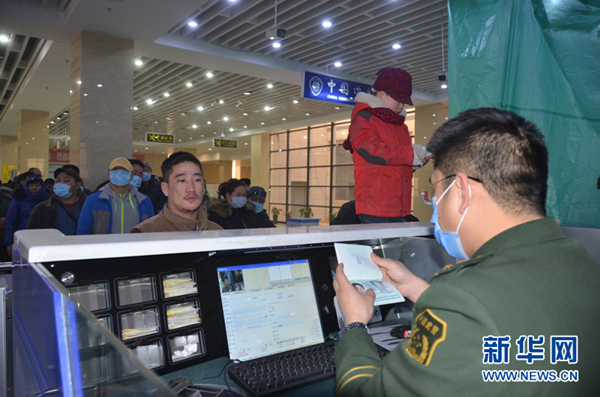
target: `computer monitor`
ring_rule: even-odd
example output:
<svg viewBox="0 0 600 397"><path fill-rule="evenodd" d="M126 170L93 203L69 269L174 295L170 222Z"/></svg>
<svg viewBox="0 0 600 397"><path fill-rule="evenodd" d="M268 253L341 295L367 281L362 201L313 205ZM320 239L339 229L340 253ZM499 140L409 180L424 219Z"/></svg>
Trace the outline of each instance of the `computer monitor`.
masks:
<svg viewBox="0 0 600 397"><path fill-rule="evenodd" d="M323 334L310 267L307 259L280 262L221 267L217 268L219 285L230 358L245 361L324 342Z"/></svg>

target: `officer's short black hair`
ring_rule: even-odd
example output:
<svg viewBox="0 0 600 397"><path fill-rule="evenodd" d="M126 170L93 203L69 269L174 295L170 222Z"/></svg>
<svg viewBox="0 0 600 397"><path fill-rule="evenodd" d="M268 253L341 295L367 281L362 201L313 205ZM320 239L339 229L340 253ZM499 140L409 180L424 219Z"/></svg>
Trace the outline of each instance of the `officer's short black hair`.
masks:
<svg viewBox="0 0 600 397"><path fill-rule="evenodd" d="M504 211L515 214L531 212L545 216L545 205L547 190L548 166L548 153L544 137L535 124L512 112L493 108L480 108L466 111L453 118L437 129L426 148L434 155L434 168L438 170L445 176L463 172L472 177L479 178L490 195ZM444 182L446 188L451 182L452 178Z"/></svg>
<svg viewBox="0 0 600 397"><path fill-rule="evenodd" d="M201 163L192 153L180 151L172 154L165 160L162 162L161 169L163 177L163 182L169 183L169 178L172 172L173 167L178 164L185 162L191 162L199 166L200 170L203 176L203 171Z"/></svg>

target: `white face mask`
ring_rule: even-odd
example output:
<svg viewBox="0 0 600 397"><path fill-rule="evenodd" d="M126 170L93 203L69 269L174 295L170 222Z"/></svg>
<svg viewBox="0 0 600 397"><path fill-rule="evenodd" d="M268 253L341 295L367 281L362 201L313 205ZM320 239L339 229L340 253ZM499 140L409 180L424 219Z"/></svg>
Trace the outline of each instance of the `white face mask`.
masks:
<svg viewBox="0 0 600 397"><path fill-rule="evenodd" d="M231 204L233 208L243 208L247 201L247 198L242 196L240 197L232 197L232 202Z"/></svg>

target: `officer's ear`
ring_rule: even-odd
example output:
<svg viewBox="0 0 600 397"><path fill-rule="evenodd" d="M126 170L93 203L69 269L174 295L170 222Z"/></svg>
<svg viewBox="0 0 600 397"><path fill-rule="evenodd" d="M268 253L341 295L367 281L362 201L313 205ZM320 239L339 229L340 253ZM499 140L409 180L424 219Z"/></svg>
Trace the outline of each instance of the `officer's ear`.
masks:
<svg viewBox="0 0 600 397"><path fill-rule="evenodd" d="M456 176L456 185L459 196L460 202L459 213L463 214L469 206L471 202L472 198L472 191L470 185L470 180L466 173L459 172Z"/></svg>

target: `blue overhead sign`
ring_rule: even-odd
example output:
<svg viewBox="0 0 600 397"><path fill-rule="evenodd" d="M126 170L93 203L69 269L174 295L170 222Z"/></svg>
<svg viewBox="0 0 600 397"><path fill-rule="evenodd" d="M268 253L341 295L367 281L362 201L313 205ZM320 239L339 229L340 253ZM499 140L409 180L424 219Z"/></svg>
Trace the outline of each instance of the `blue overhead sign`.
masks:
<svg viewBox="0 0 600 397"><path fill-rule="evenodd" d="M371 93L371 85L327 75L304 71L303 74L302 97L306 99L318 100L337 104L354 105L354 98L360 92Z"/></svg>

